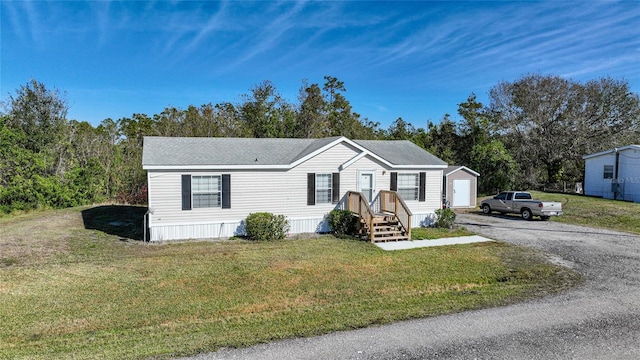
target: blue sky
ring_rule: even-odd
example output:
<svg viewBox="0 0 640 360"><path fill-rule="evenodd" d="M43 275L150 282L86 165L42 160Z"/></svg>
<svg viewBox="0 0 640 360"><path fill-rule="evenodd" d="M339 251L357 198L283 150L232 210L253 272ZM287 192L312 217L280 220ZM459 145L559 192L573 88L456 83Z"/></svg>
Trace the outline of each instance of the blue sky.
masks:
<svg viewBox="0 0 640 360"><path fill-rule="evenodd" d="M628 80L633 92L640 93L640 2L591 1L515 2L438 2L428 1L394 2L336 1L326 2L262 1L258 2L146 1L56 1L36 2L0 0L1 31L0 68L0 98L4 100L32 78L65 92L70 108L67 118L88 121L95 125L106 118L119 119L139 112L151 116L170 106L181 108L209 103L237 102L254 86L269 79L289 102L295 102L303 79L322 85L327 74L344 82L353 110L387 128L398 116L418 127L425 127L427 121L438 122L447 112L457 121L457 106L473 92L485 103L489 89L502 81L513 81L529 73L560 76L578 81L586 81L603 77Z"/></svg>

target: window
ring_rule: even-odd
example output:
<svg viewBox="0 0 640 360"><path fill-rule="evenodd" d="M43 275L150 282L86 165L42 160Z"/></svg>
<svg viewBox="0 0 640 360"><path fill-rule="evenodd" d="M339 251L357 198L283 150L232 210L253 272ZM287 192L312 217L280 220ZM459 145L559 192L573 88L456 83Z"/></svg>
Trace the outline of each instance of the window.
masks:
<svg viewBox="0 0 640 360"><path fill-rule="evenodd" d="M419 196L419 174L415 173L413 174L398 174L397 185L397 191L403 199L408 200L418 200Z"/></svg>
<svg viewBox="0 0 640 360"><path fill-rule="evenodd" d="M495 195L495 199L500 200L506 200L507 197L507 193L505 192L503 192L501 193L496 196Z"/></svg>
<svg viewBox="0 0 640 360"><path fill-rule="evenodd" d="M184 173L181 177L181 188L182 210L191 210L194 208L205 208L220 207L223 209L227 209L231 208L231 174L225 174L213 176L201 176L203 175L194 176Z"/></svg>
<svg viewBox="0 0 640 360"><path fill-rule="evenodd" d="M606 179L613 179L613 165L604 165L604 171L603 178Z"/></svg>
<svg viewBox="0 0 640 360"><path fill-rule="evenodd" d="M417 200L421 202L426 201L426 172L399 174L396 172L391 172L390 185L390 190L398 192L403 199L408 200Z"/></svg>
<svg viewBox="0 0 640 360"><path fill-rule="evenodd" d="M191 181L193 204L192 202L193 208L200 208L221 207L221 196L222 184L220 176L192 176Z"/></svg>
<svg viewBox="0 0 640 360"><path fill-rule="evenodd" d="M316 203L323 204L337 204L340 200L340 173L319 174L311 173L307 173L307 205L316 205Z"/></svg>
<svg viewBox="0 0 640 360"><path fill-rule="evenodd" d="M332 203L332 174L316 174L316 203Z"/></svg>

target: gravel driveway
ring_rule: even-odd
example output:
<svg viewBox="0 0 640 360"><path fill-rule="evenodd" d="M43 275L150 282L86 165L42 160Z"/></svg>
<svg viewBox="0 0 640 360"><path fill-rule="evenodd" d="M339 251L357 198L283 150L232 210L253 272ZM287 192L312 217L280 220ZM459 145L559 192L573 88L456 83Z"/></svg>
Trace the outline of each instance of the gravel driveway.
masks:
<svg viewBox="0 0 640 360"><path fill-rule="evenodd" d="M191 358L200 360L207 359L640 359L640 236L545 221L525 221L515 217L460 214L456 222L481 235L519 245L535 247L549 254L551 260L570 267L583 274L586 280L579 288L560 294L529 302L503 307L409 321L345 332L339 332L317 337L285 340L238 350L224 350Z"/></svg>

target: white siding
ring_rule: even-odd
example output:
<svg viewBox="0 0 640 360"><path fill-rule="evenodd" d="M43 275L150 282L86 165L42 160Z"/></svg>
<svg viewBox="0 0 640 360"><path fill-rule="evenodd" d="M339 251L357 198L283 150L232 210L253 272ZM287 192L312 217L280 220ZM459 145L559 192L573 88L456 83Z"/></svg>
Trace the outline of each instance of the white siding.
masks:
<svg viewBox="0 0 640 360"><path fill-rule="evenodd" d="M619 165L618 182L622 188L623 198L624 200L636 202L640 202L640 151L633 149L627 149L620 152L619 161Z"/></svg>
<svg viewBox="0 0 640 360"><path fill-rule="evenodd" d="M585 159L585 168L584 191L584 195L597 196L612 199L614 194L611 191L611 179L604 179L604 165L615 165L615 154L607 154L596 157Z"/></svg>
<svg viewBox="0 0 640 360"><path fill-rule="evenodd" d="M640 202L640 151L633 148L619 151L618 176L617 181L619 185L622 198L618 197L621 200ZM614 178L615 176L615 170L616 156L614 152L586 159L585 160L585 168L584 191L585 195L598 196L605 198L613 199L611 179L603 179L604 165L610 165L614 167Z"/></svg>
<svg viewBox="0 0 640 360"><path fill-rule="evenodd" d="M247 170L219 171L164 171L148 170L149 198L149 206L152 211L149 221L151 239L155 241L177 239L226 237L244 234L243 222L249 213L262 211L285 215L290 221L290 233L313 232L323 232L329 230L324 218L332 210L336 208L336 204L327 204L307 205L307 173L340 173L340 192L343 196L349 190L358 191L358 171L375 171L376 192L390 189L390 168L368 156L363 157L340 171L340 166L358 155L359 151L344 143L340 143L290 170L267 170L251 171ZM213 175L230 174L231 209L203 208L182 211L181 178L182 174L201 175ZM426 171L426 202L411 201L407 202L414 214L413 222L416 226L429 224L435 209L440 207L442 184L442 169ZM425 171L416 169L403 170L398 173Z"/></svg>

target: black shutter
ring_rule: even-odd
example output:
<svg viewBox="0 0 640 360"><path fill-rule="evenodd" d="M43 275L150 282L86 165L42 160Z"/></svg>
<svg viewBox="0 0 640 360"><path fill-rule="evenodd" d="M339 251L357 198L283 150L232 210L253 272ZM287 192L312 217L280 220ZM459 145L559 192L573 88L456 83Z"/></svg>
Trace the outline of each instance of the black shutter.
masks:
<svg viewBox="0 0 640 360"><path fill-rule="evenodd" d="M182 175L182 210L191 210L192 206L191 199L191 175Z"/></svg>
<svg viewBox="0 0 640 360"><path fill-rule="evenodd" d="M308 173L307 176L307 205L315 205L315 173Z"/></svg>
<svg viewBox="0 0 640 360"><path fill-rule="evenodd" d="M222 208L225 209L231 208L230 197L230 174L223 174L222 177Z"/></svg>
<svg viewBox="0 0 640 360"><path fill-rule="evenodd" d="M420 172L419 175L419 199L420 203L425 201L426 189L426 172Z"/></svg>
<svg viewBox="0 0 640 360"><path fill-rule="evenodd" d="M337 204L340 200L340 173L333 173L332 176L332 202L333 204Z"/></svg>
<svg viewBox="0 0 640 360"><path fill-rule="evenodd" d="M391 177L390 190L393 191L397 191L397 172L391 172Z"/></svg>

